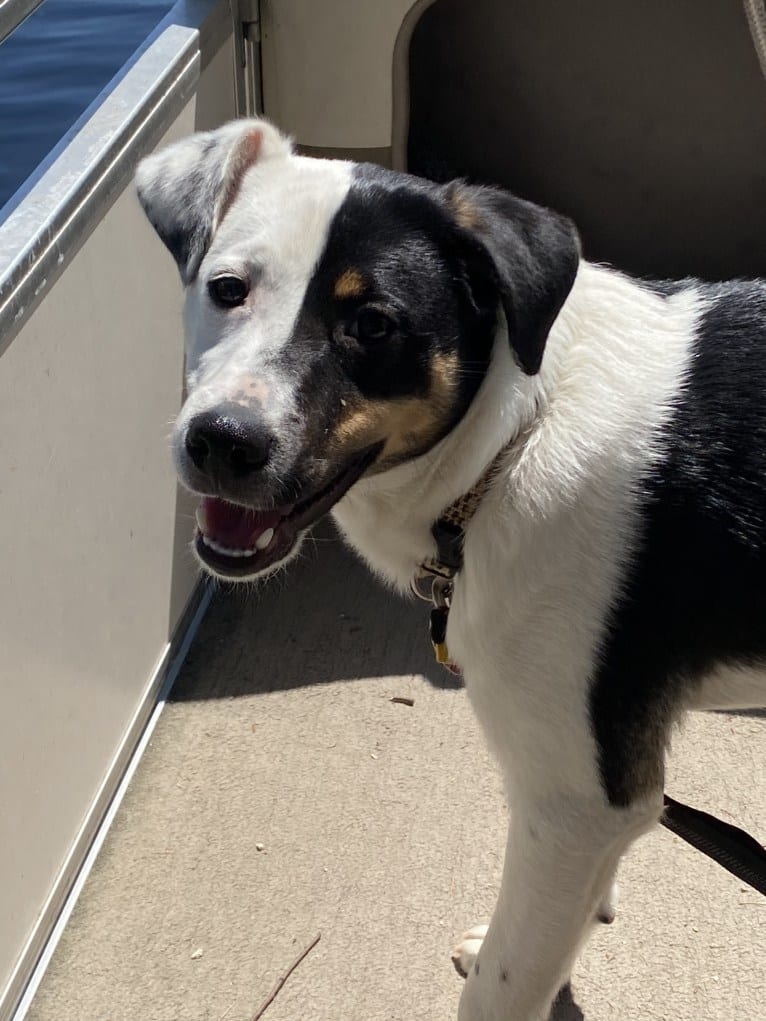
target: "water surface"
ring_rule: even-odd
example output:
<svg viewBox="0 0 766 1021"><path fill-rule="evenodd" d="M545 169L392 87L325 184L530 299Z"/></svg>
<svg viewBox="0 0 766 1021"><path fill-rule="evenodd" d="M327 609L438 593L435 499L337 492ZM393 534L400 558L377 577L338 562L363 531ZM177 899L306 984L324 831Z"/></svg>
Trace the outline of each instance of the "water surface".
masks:
<svg viewBox="0 0 766 1021"><path fill-rule="evenodd" d="M173 5L173 0L45 0L41 7L0 46L0 208L5 203L71 126Z"/></svg>

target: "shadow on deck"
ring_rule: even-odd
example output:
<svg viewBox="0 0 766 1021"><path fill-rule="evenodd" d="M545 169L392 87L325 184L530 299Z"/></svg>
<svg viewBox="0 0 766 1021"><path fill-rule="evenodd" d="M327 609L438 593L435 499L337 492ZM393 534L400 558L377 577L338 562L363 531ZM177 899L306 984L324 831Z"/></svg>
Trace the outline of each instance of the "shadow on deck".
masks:
<svg viewBox="0 0 766 1021"><path fill-rule="evenodd" d="M465 927L489 916L499 880L506 819L502 790L460 686L432 662L424 608L390 597L340 545L324 541L260 593L218 593L28 1017L34 1021L250 1021L280 974L319 930L322 941L293 974L265 1015L265 1021L443 1021L455 1018L461 983L449 963L449 947ZM644 838L622 866L622 901L616 925L596 930L555 1021L711 1021L760 1017L766 996L764 901L663 830ZM766 830L764 718L720 715L692 718L677 739L668 789L759 832ZM391 703L391 696L408 696L414 706Z"/></svg>

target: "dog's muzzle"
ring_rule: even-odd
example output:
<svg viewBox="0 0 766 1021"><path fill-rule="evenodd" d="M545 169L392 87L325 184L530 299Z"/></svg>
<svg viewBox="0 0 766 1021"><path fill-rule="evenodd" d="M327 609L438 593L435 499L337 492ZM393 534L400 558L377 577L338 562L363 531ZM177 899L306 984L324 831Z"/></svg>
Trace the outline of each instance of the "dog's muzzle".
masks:
<svg viewBox="0 0 766 1021"><path fill-rule="evenodd" d="M332 508L373 462L383 444L378 444L353 454L326 479L310 487L297 487L294 502L280 504L275 501L274 459L278 444L276 438L264 420L256 413L230 402L197 414L190 420L183 437L185 460L181 472L187 485L202 497L196 518L195 550L204 567L218 576L233 579L247 579L271 570L289 558L296 549L303 534Z"/></svg>

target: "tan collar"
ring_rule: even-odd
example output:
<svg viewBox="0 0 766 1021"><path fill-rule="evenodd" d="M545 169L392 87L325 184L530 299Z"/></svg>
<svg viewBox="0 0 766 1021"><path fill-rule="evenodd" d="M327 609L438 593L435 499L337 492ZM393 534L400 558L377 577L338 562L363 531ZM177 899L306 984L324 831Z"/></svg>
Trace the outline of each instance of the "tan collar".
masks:
<svg viewBox="0 0 766 1021"><path fill-rule="evenodd" d="M424 560L416 570L411 583L412 592L419 597L437 604L432 590L435 582L452 581L462 566L463 558L463 544L467 528L495 479L512 444L503 447L471 489L449 505L432 527L432 531L437 547L436 555Z"/></svg>
<svg viewBox="0 0 766 1021"><path fill-rule="evenodd" d="M449 505L432 527L432 533L436 542L437 550L435 555L424 560L418 567L411 581L411 587L414 594L432 604L430 624L430 633L436 659L454 673L460 673L460 668L450 660L446 639L447 622L455 578L463 564L463 545L467 528L495 479L512 444L503 447L471 489Z"/></svg>

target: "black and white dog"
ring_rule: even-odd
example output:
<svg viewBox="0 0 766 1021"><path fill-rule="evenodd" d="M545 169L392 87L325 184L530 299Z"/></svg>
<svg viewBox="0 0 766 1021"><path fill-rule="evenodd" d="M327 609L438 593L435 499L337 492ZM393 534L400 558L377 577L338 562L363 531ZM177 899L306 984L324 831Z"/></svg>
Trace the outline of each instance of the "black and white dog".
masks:
<svg viewBox="0 0 766 1021"><path fill-rule="evenodd" d="M687 709L763 705L766 697L766 464L766 284L648 284L582 260L575 228L567 219L496 190L456 183L443 187L371 166L301 157L264 121L240 121L171 146L140 164L137 189L149 218L179 265L184 284L189 395L175 427L174 448L181 481L202 497L194 546L204 567L224 579L251 579L272 572L295 555L309 528L330 509L344 536L379 575L402 592L434 549L432 526L448 506L471 489L502 450L503 461L468 528L449 617L448 650L464 671L468 693L506 778L512 813L500 896L491 924L468 933L455 955L468 976L460 1002L459 1021L544 1021L595 918L611 912L610 891L620 856L661 816L665 749L671 727Z"/></svg>

